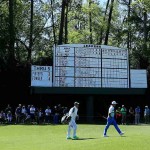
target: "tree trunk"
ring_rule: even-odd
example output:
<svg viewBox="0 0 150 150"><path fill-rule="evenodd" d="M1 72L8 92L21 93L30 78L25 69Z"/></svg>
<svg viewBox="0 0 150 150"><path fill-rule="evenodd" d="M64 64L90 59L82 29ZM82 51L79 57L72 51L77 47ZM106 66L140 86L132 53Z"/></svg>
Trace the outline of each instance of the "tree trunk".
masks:
<svg viewBox="0 0 150 150"><path fill-rule="evenodd" d="M9 0L9 56L8 63L10 68L13 69L15 65L15 61L14 48L15 39L14 24L14 0Z"/></svg>
<svg viewBox="0 0 150 150"><path fill-rule="evenodd" d="M60 27L59 32L59 36L58 45L61 45L63 42L63 30L64 26L65 14L65 0L62 0L62 4L61 17Z"/></svg>
<svg viewBox="0 0 150 150"><path fill-rule="evenodd" d="M103 34L104 30L103 32L104 25L106 18L107 13L110 0L107 0L107 2L105 12L103 19L103 23L100 31L100 44L102 44L103 36Z"/></svg>
<svg viewBox="0 0 150 150"><path fill-rule="evenodd" d="M93 40L92 33L92 20L91 7L92 0L89 0L89 23L90 37L90 41L89 41L91 45L93 42L92 38Z"/></svg>
<svg viewBox="0 0 150 150"><path fill-rule="evenodd" d="M130 7L132 0L129 0L128 5L128 29L127 42L127 46L129 53L129 86L131 89L131 77L130 73L131 75L130 70L130 57L131 43L131 24L129 20L130 19L131 9L131 5Z"/></svg>
<svg viewBox="0 0 150 150"><path fill-rule="evenodd" d="M55 27L54 20L53 7L54 0L51 0L52 13L52 21L53 33L54 40L54 44L56 44L56 40Z"/></svg>
<svg viewBox="0 0 150 150"><path fill-rule="evenodd" d="M65 18L65 44L69 43L68 42L68 6L69 0L66 0L66 5Z"/></svg>
<svg viewBox="0 0 150 150"><path fill-rule="evenodd" d="M129 0L128 7L128 33L127 46L127 47L130 52L131 46L131 24L129 20L130 18L131 8L130 4L131 6L131 1L133 0Z"/></svg>
<svg viewBox="0 0 150 150"><path fill-rule="evenodd" d="M147 51L147 46L148 36L147 23L148 19L147 21L147 11L145 9L144 14L144 36L143 49L146 53Z"/></svg>
<svg viewBox="0 0 150 150"><path fill-rule="evenodd" d="M28 54L27 61L30 65L31 61L31 56L33 44L33 8L34 2L35 1L31 0L31 6L30 10L31 8L30 17L30 30L29 41L29 45Z"/></svg>
<svg viewBox="0 0 150 150"><path fill-rule="evenodd" d="M108 45L108 41L110 29L111 24L112 14L113 10L114 0L111 0L111 4L110 9L109 16L108 20L106 33L104 45Z"/></svg>

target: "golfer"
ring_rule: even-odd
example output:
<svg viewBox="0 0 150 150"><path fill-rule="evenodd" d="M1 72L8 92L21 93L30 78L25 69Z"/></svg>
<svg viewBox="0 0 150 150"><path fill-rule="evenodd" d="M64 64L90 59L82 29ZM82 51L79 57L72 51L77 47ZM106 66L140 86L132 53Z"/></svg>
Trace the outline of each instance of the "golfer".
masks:
<svg viewBox="0 0 150 150"><path fill-rule="evenodd" d="M118 126L114 117L115 115L114 109L117 103L115 102L117 101L112 101L111 106L109 108L108 112L107 123L105 127L103 135L105 137L109 137L107 135L107 131L110 125L113 124L115 128L120 135L123 135L125 133L121 131Z"/></svg>
<svg viewBox="0 0 150 150"><path fill-rule="evenodd" d="M72 107L69 111L69 115L71 118L71 119L68 126L67 139L74 139L75 140L79 138L77 136L76 133L77 128L76 119L78 119L78 115L77 112L78 114L79 103L78 102L74 102L74 107ZM73 130L73 138L71 138L70 133L72 128Z"/></svg>

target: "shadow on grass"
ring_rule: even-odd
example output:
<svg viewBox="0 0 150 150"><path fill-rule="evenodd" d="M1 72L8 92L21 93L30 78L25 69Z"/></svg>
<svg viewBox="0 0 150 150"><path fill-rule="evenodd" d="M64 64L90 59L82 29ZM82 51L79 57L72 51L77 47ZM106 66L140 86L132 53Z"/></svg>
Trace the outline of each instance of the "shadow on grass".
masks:
<svg viewBox="0 0 150 150"><path fill-rule="evenodd" d="M76 139L79 140L92 140L97 138L78 138L80 139Z"/></svg>
<svg viewBox="0 0 150 150"><path fill-rule="evenodd" d="M104 137L107 138L124 138L128 136L123 135L125 136L114 136Z"/></svg>

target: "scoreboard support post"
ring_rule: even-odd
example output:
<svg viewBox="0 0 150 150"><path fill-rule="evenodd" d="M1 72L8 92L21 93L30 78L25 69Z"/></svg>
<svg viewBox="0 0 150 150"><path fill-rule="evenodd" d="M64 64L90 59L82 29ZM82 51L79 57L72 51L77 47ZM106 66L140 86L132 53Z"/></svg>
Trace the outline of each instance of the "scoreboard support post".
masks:
<svg viewBox="0 0 150 150"><path fill-rule="evenodd" d="M86 117L87 122L93 122L94 118L93 119L94 113L94 100L93 96L88 96L86 102L86 113L87 119ZM90 117L89 118L89 116L90 116Z"/></svg>

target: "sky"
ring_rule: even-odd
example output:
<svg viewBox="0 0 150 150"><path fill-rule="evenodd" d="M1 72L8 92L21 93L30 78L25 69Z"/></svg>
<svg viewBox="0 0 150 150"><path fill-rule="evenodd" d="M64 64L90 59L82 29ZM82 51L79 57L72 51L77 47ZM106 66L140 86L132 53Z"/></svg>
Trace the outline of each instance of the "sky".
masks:
<svg viewBox="0 0 150 150"><path fill-rule="evenodd" d="M107 0L97 0L101 3L99 4L103 4L107 2ZM88 0L83 0L83 2L86 2Z"/></svg>

